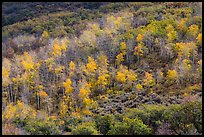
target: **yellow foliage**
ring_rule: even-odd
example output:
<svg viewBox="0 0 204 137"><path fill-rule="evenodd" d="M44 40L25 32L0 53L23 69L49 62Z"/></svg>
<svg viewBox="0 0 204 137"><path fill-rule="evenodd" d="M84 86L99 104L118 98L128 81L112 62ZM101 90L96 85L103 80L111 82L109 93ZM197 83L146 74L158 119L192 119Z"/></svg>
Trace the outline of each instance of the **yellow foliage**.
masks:
<svg viewBox="0 0 204 137"><path fill-rule="evenodd" d="M176 51L177 51L179 56L185 56L189 57L190 56L190 52L194 50L195 50L196 46L194 42L184 43L180 42L182 43L176 43L174 47Z"/></svg>
<svg viewBox="0 0 204 137"><path fill-rule="evenodd" d="M192 69L191 68L190 61L187 59L183 59L182 63L184 68L188 70Z"/></svg>
<svg viewBox="0 0 204 137"><path fill-rule="evenodd" d="M70 71L74 71L76 68L76 66L74 62L72 60L69 64L69 69Z"/></svg>
<svg viewBox="0 0 204 137"><path fill-rule="evenodd" d="M143 89L143 86L141 84L137 84L136 87L137 90L139 91Z"/></svg>
<svg viewBox="0 0 204 137"><path fill-rule="evenodd" d="M2 67L2 77L9 77L10 73L11 72L7 71L9 70L4 67Z"/></svg>
<svg viewBox="0 0 204 137"><path fill-rule="evenodd" d="M118 82L125 83L126 82L126 78L125 74L119 71L118 73L117 71L116 79Z"/></svg>
<svg viewBox="0 0 204 137"><path fill-rule="evenodd" d="M119 53L116 57L116 64L118 64L118 65L122 62L124 61L123 53Z"/></svg>
<svg viewBox="0 0 204 137"><path fill-rule="evenodd" d="M178 30L183 31L187 30L186 23L187 18L186 20L186 18L182 18L177 27Z"/></svg>
<svg viewBox="0 0 204 137"><path fill-rule="evenodd" d="M48 32L47 31L43 31L41 38L43 39L47 39L49 36Z"/></svg>
<svg viewBox="0 0 204 137"><path fill-rule="evenodd" d="M108 83L108 79L109 75L107 74L103 74L103 75L98 77L98 79L97 84L100 85L104 86L105 87Z"/></svg>
<svg viewBox="0 0 204 137"><path fill-rule="evenodd" d="M194 24L190 26L188 30L188 33L194 37L196 36L199 30L198 26Z"/></svg>
<svg viewBox="0 0 204 137"><path fill-rule="evenodd" d="M137 74L135 74L135 72L131 70L129 70L129 72L127 74L127 81L133 82L137 80Z"/></svg>
<svg viewBox="0 0 204 137"><path fill-rule="evenodd" d="M99 62L99 65L102 67L106 67L110 64L108 64L108 60L106 55L100 54L97 58Z"/></svg>
<svg viewBox="0 0 204 137"><path fill-rule="evenodd" d="M65 82L63 82L63 86L65 87L65 93L68 94L73 92L73 90L72 83L70 79L66 79L68 80Z"/></svg>
<svg viewBox="0 0 204 137"><path fill-rule="evenodd" d="M155 40L155 44L159 44L159 41L157 37Z"/></svg>
<svg viewBox="0 0 204 137"><path fill-rule="evenodd" d="M15 107L10 103L6 108L2 115L3 120L6 119L10 120L14 118L16 110L16 107Z"/></svg>
<svg viewBox="0 0 204 137"><path fill-rule="evenodd" d="M61 51L66 51L67 47L67 45L69 42L66 38L62 40L61 43Z"/></svg>
<svg viewBox="0 0 204 137"><path fill-rule="evenodd" d="M147 72L145 72L145 78L143 79L144 85L152 86L155 85L155 81L152 76L153 75Z"/></svg>
<svg viewBox="0 0 204 137"><path fill-rule="evenodd" d="M5 121L10 121L12 122L14 118L18 118L23 119L27 117L36 117L36 111L23 103L24 102L19 101L18 100L16 105L14 105L11 103L7 105L5 109L2 113L3 123L5 119Z"/></svg>
<svg viewBox="0 0 204 137"><path fill-rule="evenodd" d="M90 73L94 73L96 71L97 67L97 65L95 61L92 57L88 56L88 64L86 66L88 72Z"/></svg>
<svg viewBox="0 0 204 137"><path fill-rule="evenodd" d="M85 106L90 106L90 105L92 101L91 99L87 97L88 98L84 98L83 101L83 102Z"/></svg>
<svg viewBox="0 0 204 137"><path fill-rule="evenodd" d="M65 117L68 110L68 108L64 101L61 101L59 104L59 109L60 115L61 117Z"/></svg>
<svg viewBox="0 0 204 137"><path fill-rule="evenodd" d="M32 57L28 52L24 52L24 56L23 54L24 60L20 63L22 64L24 69L27 71L32 70L30 69L34 69L34 63Z"/></svg>
<svg viewBox="0 0 204 137"><path fill-rule="evenodd" d="M202 65L202 59L200 59L197 63L200 65Z"/></svg>
<svg viewBox="0 0 204 137"><path fill-rule="evenodd" d="M88 115L93 115L93 114L90 110L86 109L82 111L83 114Z"/></svg>
<svg viewBox="0 0 204 137"><path fill-rule="evenodd" d="M79 112L78 111L76 112L72 112L71 114L73 117L80 118L81 116Z"/></svg>
<svg viewBox="0 0 204 137"><path fill-rule="evenodd" d="M59 41L57 39L54 41L53 50L53 55L56 57L61 56L61 47L59 45Z"/></svg>
<svg viewBox="0 0 204 137"><path fill-rule="evenodd" d="M135 55L143 56L143 52L144 54L143 50L143 46L140 42L135 48L134 51L135 49L134 54Z"/></svg>
<svg viewBox="0 0 204 137"><path fill-rule="evenodd" d="M167 79L174 80L177 78L177 74L176 70L168 70L167 75Z"/></svg>
<svg viewBox="0 0 204 137"><path fill-rule="evenodd" d="M197 39L197 41L198 45L202 45L202 33L199 33L196 39Z"/></svg>
<svg viewBox="0 0 204 137"><path fill-rule="evenodd" d="M35 68L34 67L33 64L25 61L22 61L23 68L26 70L30 70Z"/></svg>
<svg viewBox="0 0 204 137"><path fill-rule="evenodd" d="M2 66L2 82L3 86L7 86L10 82L10 71L11 65L10 60L9 60L5 58L4 58Z"/></svg>
<svg viewBox="0 0 204 137"><path fill-rule="evenodd" d="M64 70L62 69L66 69L65 68L64 66L60 66L56 68L55 67L55 72L57 75Z"/></svg>
<svg viewBox="0 0 204 137"><path fill-rule="evenodd" d="M120 45L120 51L123 53L125 53L126 47L126 43L125 42L121 42Z"/></svg>
<svg viewBox="0 0 204 137"><path fill-rule="evenodd" d="M44 91L40 91L39 93L38 91L38 96L43 97L41 98L46 98L48 96L46 92Z"/></svg>
<svg viewBox="0 0 204 137"><path fill-rule="evenodd" d="M79 92L78 97L79 95L79 98L83 99L87 97L89 95L87 91L86 92L85 88L82 87Z"/></svg>
<svg viewBox="0 0 204 137"><path fill-rule="evenodd" d="M137 39L136 37L137 42L142 42L143 38L144 37L140 34L138 34Z"/></svg>

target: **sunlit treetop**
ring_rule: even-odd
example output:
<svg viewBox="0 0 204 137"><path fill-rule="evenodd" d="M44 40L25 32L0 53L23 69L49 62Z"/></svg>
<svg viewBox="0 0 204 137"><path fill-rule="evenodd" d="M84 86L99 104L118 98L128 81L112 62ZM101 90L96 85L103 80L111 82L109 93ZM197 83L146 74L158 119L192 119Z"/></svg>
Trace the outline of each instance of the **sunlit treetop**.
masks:
<svg viewBox="0 0 204 137"><path fill-rule="evenodd" d="M59 40L57 39L54 40L53 51L53 55L56 57L61 56L61 48L59 44Z"/></svg>
<svg viewBox="0 0 204 137"><path fill-rule="evenodd" d="M196 39L197 39L197 41L198 45L202 45L202 33L199 33Z"/></svg>
<svg viewBox="0 0 204 137"><path fill-rule="evenodd" d="M88 71L88 72L93 73L96 71L97 67L97 65L95 61L92 57L88 56L88 65L87 63L86 67Z"/></svg>
<svg viewBox="0 0 204 137"><path fill-rule="evenodd" d="M65 68L64 66L57 66L59 67L55 68L55 73L58 75L61 71L62 73Z"/></svg>
<svg viewBox="0 0 204 137"><path fill-rule="evenodd" d="M116 57L116 64L118 65L125 60L124 59L123 53L119 53Z"/></svg>
<svg viewBox="0 0 204 137"><path fill-rule="evenodd" d="M43 31L41 38L43 39L47 39L49 36L48 32L47 31Z"/></svg>
<svg viewBox="0 0 204 137"><path fill-rule="evenodd" d="M69 69L70 71L74 71L76 68L76 66L74 62L72 60L69 64Z"/></svg>
<svg viewBox="0 0 204 137"><path fill-rule="evenodd" d="M63 82L63 86L65 87L65 93L67 93L68 94L73 92L72 81L69 79L67 79L66 82Z"/></svg>
<svg viewBox="0 0 204 137"><path fill-rule="evenodd" d="M24 69L28 71L32 69L34 69L34 63L32 57L28 52L24 52L24 56L23 54L24 59L21 63Z"/></svg>
<svg viewBox="0 0 204 137"><path fill-rule="evenodd" d="M43 98L47 97L48 96L46 92L44 91L40 91L39 93L38 91L38 96L42 97Z"/></svg>
<svg viewBox="0 0 204 137"><path fill-rule="evenodd" d="M199 30L199 27L196 25L194 24L190 26L188 30L188 33L194 37L196 36Z"/></svg>
<svg viewBox="0 0 204 137"><path fill-rule="evenodd" d="M144 51L143 50L143 46L140 42L134 49L134 55L141 56L143 56Z"/></svg>
<svg viewBox="0 0 204 137"><path fill-rule="evenodd" d="M174 80L177 78L177 71L175 70L168 70L167 74L166 78L167 76L167 79Z"/></svg>
<svg viewBox="0 0 204 137"><path fill-rule="evenodd" d="M142 42L143 38L142 34L138 34L137 39L136 37L137 42Z"/></svg>
<svg viewBox="0 0 204 137"><path fill-rule="evenodd" d="M89 93L84 87L82 87L79 92L78 97L79 95L79 98L83 99L87 97L88 97Z"/></svg>
<svg viewBox="0 0 204 137"><path fill-rule="evenodd" d="M125 42L121 42L120 45L120 51L123 53L125 53L125 51L127 47Z"/></svg>

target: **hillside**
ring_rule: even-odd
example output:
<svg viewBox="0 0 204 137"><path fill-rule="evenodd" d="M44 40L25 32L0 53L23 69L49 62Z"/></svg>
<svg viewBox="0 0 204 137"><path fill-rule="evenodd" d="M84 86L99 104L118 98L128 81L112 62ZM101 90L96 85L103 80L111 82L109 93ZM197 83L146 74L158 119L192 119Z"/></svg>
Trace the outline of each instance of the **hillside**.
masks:
<svg viewBox="0 0 204 137"><path fill-rule="evenodd" d="M194 2L126 2L122 3L100 2L32 2L12 3L3 3L2 8L2 117L3 134L36 135L191 135L202 135L202 3Z"/></svg>

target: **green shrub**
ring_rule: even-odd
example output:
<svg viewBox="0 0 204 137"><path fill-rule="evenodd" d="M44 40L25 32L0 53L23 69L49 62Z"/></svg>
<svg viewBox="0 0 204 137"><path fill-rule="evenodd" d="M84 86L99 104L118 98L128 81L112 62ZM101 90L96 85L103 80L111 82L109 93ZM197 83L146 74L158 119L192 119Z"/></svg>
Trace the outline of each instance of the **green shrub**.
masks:
<svg viewBox="0 0 204 137"><path fill-rule="evenodd" d="M166 107L161 105L143 105L142 108L137 108L129 109L126 115L127 117L132 118L138 117L139 118L145 123L143 124L149 125L152 129L152 134L154 134L157 129L161 124L162 120L162 115Z"/></svg>
<svg viewBox="0 0 204 137"><path fill-rule="evenodd" d="M198 101L197 102L191 101L193 102L188 102L181 105L177 104L171 105L168 109L164 111L163 118L164 116L164 121L170 123L171 127L172 130L177 134L188 134L189 131L194 129L191 128L194 128L198 133L202 133L202 103Z"/></svg>
<svg viewBox="0 0 204 137"><path fill-rule="evenodd" d="M85 123L80 124L75 127L76 128L72 130L71 133L71 134L76 135L98 135L99 133L96 129L95 124L93 123L87 122L83 122Z"/></svg>
<svg viewBox="0 0 204 137"><path fill-rule="evenodd" d="M60 134L60 131L57 125L53 122L45 122L41 120L31 119L33 120L28 121L25 127L24 126L25 131L31 135L56 135Z"/></svg>
<svg viewBox="0 0 204 137"><path fill-rule="evenodd" d="M104 116L97 115L96 117L95 115L95 120L98 130L99 128L100 133L105 135L110 130L110 126L113 124L114 120L114 116L109 114L108 114Z"/></svg>
<svg viewBox="0 0 204 137"><path fill-rule="evenodd" d="M137 119L139 118L132 119L128 118L124 118L123 121L124 122L117 122L113 125L111 126L111 130L108 131L108 134L111 135L147 135L151 133L151 127L150 129L147 125L143 124L142 120Z"/></svg>
<svg viewBox="0 0 204 137"><path fill-rule="evenodd" d="M65 131L70 132L71 132L72 128L75 127L82 122L82 119L81 118L71 117L65 120Z"/></svg>

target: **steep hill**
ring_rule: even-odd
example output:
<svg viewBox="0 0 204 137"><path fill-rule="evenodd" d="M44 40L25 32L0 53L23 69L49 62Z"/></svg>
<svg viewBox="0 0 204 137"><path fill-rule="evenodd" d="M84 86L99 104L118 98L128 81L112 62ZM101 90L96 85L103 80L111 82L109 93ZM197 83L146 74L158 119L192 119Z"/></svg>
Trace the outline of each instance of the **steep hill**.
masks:
<svg viewBox="0 0 204 137"><path fill-rule="evenodd" d="M2 102L3 134L54 135L110 135L159 135L202 134L202 18L202 3L194 2L127 2L121 3L57 2L36 2L20 3L12 2L10 3L3 3L2 24Z"/></svg>

